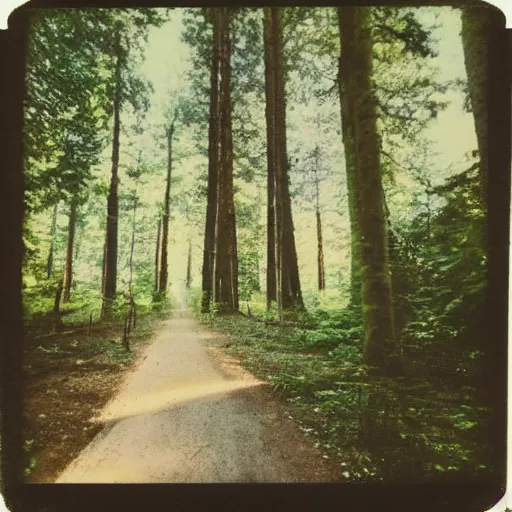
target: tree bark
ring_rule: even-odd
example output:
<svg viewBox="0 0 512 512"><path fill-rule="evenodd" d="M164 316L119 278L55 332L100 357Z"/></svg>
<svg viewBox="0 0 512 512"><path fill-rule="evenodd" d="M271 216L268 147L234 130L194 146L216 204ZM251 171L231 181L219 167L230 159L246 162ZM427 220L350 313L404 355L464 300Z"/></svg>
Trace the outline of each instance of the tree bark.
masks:
<svg viewBox="0 0 512 512"><path fill-rule="evenodd" d="M73 265L73 253L75 236L77 215L77 203L75 198L71 198L70 206L67 245L65 270L64 283L63 302L68 303L70 302L73 273L72 269Z"/></svg>
<svg viewBox="0 0 512 512"><path fill-rule="evenodd" d="M488 120L489 68L489 43L490 13L488 6L483 5L463 8L461 16L462 26L461 32L465 65L467 76L470 100L473 114L480 161L480 171L483 205L487 206L487 198L489 163L488 134Z"/></svg>
<svg viewBox="0 0 512 512"><path fill-rule="evenodd" d="M106 267L107 247L107 236L105 236L103 255L102 273L101 278L101 292L103 298L105 293L106 272Z"/></svg>
<svg viewBox="0 0 512 512"><path fill-rule="evenodd" d="M173 155L172 150L174 131L174 120L167 130L168 156L166 186L164 200L164 207L163 224L162 237L161 258L160 267L159 292L165 294L167 290L168 280L168 239L170 215L170 194L171 184L172 162Z"/></svg>
<svg viewBox="0 0 512 512"><path fill-rule="evenodd" d="M345 161L349 217L351 236L351 261L350 284L350 307L357 310L361 310L361 293L362 289L360 243L361 237L359 223L360 208L359 189L357 179L355 138L354 129L354 118L353 105L348 98L348 83L351 77L349 67L353 59L353 47L355 34L354 27L349 18L344 16L345 8L339 7L338 14L341 52L339 62L338 76L343 144L345 148Z"/></svg>
<svg viewBox="0 0 512 512"><path fill-rule="evenodd" d="M291 203L288 172L289 164L287 155L286 134L286 121L285 74L283 58L283 50L282 31L279 8L273 6L270 10L275 68L274 78L275 94L275 146L277 154L275 159L276 193L276 217L279 269L279 292L281 296L280 305L283 310L303 309L303 305L298 268Z"/></svg>
<svg viewBox="0 0 512 512"><path fill-rule="evenodd" d="M134 197L134 202L132 220L132 227L131 240L129 262L129 280L128 287L131 300L133 297L132 282L133 284L133 261L135 242L136 217L137 205L137 201L136 190L135 188Z"/></svg>
<svg viewBox="0 0 512 512"><path fill-rule="evenodd" d="M218 305L219 312L235 312L239 310L238 289L238 264L235 209L234 204L233 175L232 121L231 116L231 71L230 8L220 8L221 53L220 94L221 103L220 160L218 191L219 189L217 227L217 233L214 277L216 285L215 301Z"/></svg>
<svg viewBox="0 0 512 512"><path fill-rule="evenodd" d="M351 35L352 48L348 47L349 55L345 55L347 44L341 46L342 60L346 65L343 76L346 81L345 98L353 108L350 119L354 134L355 148L349 143L345 148L345 153L355 159L360 206L358 218L361 235L362 289L364 340L364 362L381 374L390 375L399 370L400 360L396 343L388 249L388 235L381 178L379 137L377 130L376 97L371 83L372 67L372 43L370 27L370 9L363 7L343 7L340 13L342 20L340 24L343 31L348 30L341 37L342 43Z"/></svg>
<svg viewBox="0 0 512 512"><path fill-rule="evenodd" d="M264 48L265 70L266 123L267 137L267 254L266 292L267 296L267 309L269 310L273 301L277 301L277 293L276 278L277 274L276 263L276 241L275 180L275 154L276 150L275 129L275 85L274 80L275 70L274 53L273 49L274 45L270 8L264 8Z"/></svg>
<svg viewBox="0 0 512 512"><path fill-rule="evenodd" d="M57 330L62 326L62 323L60 311L60 304L62 295L63 287L63 279L59 279L57 286L55 298L54 303L53 313L54 329Z"/></svg>
<svg viewBox="0 0 512 512"><path fill-rule="evenodd" d="M215 233L216 229L218 176L219 160L219 78L220 35L218 13L213 9L212 14L213 35L212 40L212 53L210 87L209 141L208 154L208 181L207 204L205 225L202 280L202 313L209 312L214 290Z"/></svg>
<svg viewBox="0 0 512 512"><path fill-rule="evenodd" d="M315 207L317 235L317 255L318 277L318 287L319 291L325 290L325 272L324 265L323 244L322 227L321 222L320 199L318 169L318 156L316 159L316 166L314 171L315 175L316 203ZM318 153L318 146L316 150Z"/></svg>
<svg viewBox="0 0 512 512"><path fill-rule="evenodd" d="M191 284L191 276L192 256L192 244L190 239L188 242L188 254L187 261L186 282L186 288L190 290Z"/></svg>
<svg viewBox="0 0 512 512"><path fill-rule="evenodd" d="M53 262L55 241L56 225L57 221L58 209L58 203L56 203L53 210L52 218L52 222L50 232L50 246L47 261L47 279L51 278L53 270Z"/></svg>
<svg viewBox="0 0 512 512"><path fill-rule="evenodd" d="M111 181L107 204L107 230L106 253L105 284L105 288L104 299L105 303L104 314L108 316L111 303L115 296L116 292L117 270L118 240L118 174L120 143L119 139L120 135L120 113L122 100L121 93L121 77L120 34L119 32L115 34L117 56L115 74L115 93L113 110L114 110L113 144L112 155Z"/></svg>
<svg viewBox="0 0 512 512"><path fill-rule="evenodd" d="M159 261L160 247L161 225L162 220L160 216L158 219L157 233L156 248L155 255L154 272L155 276L154 291L158 293L159 273Z"/></svg>

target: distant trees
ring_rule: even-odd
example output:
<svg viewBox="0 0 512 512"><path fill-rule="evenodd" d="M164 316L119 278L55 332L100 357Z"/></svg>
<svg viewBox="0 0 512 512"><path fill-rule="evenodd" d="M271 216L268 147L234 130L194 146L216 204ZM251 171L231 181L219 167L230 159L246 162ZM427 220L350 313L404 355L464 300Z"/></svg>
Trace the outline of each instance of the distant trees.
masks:
<svg viewBox="0 0 512 512"><path fill-rule="evenodd" d="M104 272L105 276L103 316L108 314L117 289L118 231L118 176L121 122L120 116L124 103L130 103L136 115L142 116L149 107L148 93L150 88L137 74L134 65L143 55L141 43L145 36L148 26L162 24L162 18L149 8L132 12L123 11L119 13L114 12L104 20L114 32L114 42L108 49L113 64L114 72L110 86L111 91L113 117L112 150L112 164L110 185L107 203L107 217ZM130 32L130 27L136 28L135 34Z"/></svg>

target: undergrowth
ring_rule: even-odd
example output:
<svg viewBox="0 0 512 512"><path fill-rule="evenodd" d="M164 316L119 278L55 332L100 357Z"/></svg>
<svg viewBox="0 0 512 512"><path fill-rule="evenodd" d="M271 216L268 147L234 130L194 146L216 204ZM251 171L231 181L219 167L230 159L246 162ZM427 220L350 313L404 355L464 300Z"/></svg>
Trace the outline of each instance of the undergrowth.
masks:
<svg viewBox="0 0 512 512"><path fill-rule="evenodd" d="M215 313L198 314L198 297L192 299L192 306L200 320L209 327L229 335L225 350L239 358L243 366L259 378L267 381L274 391L287 402L290 414L298 423L300 428L339 461L341 479L352 481L391 480L419 482L476 479L489 474L489 455L481 434L489 417L489 409L479 406L474 399L474 389L467 375L448 376L425 370L425 362L409 357L406 362L410 370L406 376L395 380L378 379L368 376L368 369L362 362L362 332L359 319L349 310L328 310L319 308L304 316L298 325L269 324L239 315L222 316ZM259 306L250 305L251 311L255 316Z"/></svg>

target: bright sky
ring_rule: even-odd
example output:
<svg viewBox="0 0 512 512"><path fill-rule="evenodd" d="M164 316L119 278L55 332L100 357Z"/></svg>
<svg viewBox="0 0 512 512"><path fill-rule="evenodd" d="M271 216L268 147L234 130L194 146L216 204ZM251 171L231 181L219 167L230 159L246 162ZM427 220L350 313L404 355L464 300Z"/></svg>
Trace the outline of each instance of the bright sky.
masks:
<svg viewBox="0 0 512 512"><path fill-rule="evenodd" d="M432 138L436 142L435 150L439 153L438 164L441 167L452 165L454 171L461 171L468 167L463 160L464 154L476 148L477 144L472 114L464 113L462 109L463 99L459 92L446 94L451 104L445 111L441 112L438 118L427 132L427 136ZM438 41L439 57L435 60L440 69L440 78L443 80L466 79L462 45L460 34L461 30L460 13L456 10L448 7L421 9L421 11L440 11L438 22L442 26L436 35ZM424 15L428 19L430 15Z"/></svg>
<svg viewBox="0 0 512 512"><path fill-rule="evenodd" d="M146 59L141 69L146 76L153 84L155 92L152 102L150 115L151 119L161 119L163 108L168 102L169 94L182 86L189 64L190 54L188 46L180 40L182 28L182 9L174 9L171 15L171 20L160 28L151 28L148 40L148 46L146 52Z"/></svg>

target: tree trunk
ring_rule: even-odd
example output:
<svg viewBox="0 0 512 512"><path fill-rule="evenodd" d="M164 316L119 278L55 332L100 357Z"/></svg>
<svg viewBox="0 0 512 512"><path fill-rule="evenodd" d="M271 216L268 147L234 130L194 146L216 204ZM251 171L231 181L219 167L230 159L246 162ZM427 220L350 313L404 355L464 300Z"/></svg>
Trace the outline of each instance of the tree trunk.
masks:
<svg viewBox="0 0 512 512"><path fill-rule="evenodd" d="M270 8L264 8L264 48L265 70L266 124L267 136L267 255L266 293L267 295L267 309L269 310L273 301L277 301L277 293L276 278L277 274L276 263L276 223L275 218L276 214L275 207L275 154L276 150L275 129L275 85L274 80L275 70L274 53L273 49L274 45Z"/></svg>
<svg viewBox="0 0 512 512"><path fill-rule="evenodd" d="M208 181L207 204L205 225L202 280L202 313L209 312L211 302L213 298L214 280L215 242L217 205L218 175L219 161L219 79L219 69L220 35L218 14L217 10L212 10L213 33L212 40L212 56L210 86L209 142L208 153Z"/></svg>
<svg viewBox="0 0 512 512"><path fill-rule="evenodd" d="M462 24L462 32L461 32L471 107L472 107L480 161L480 175L484 205L487 205L488 174L489 166L488 129L489 61L489 43L490 11L488 6L483 5L463 8L461 16Z"/></svg>
<svg viewBox="0 0 512 512"><path fill-rule="evenodd" d="M171 184L172 162L173 155L172 152L172 148L174 132L174 121L167 130L168 153L167 172L166 185L164 201L164 207L161 254L160 270L159 287L159 292L165 294L167 290L168 280L168 238L170 214L170 194Z"/></svg>
<svg viewBox="0 0 512 512"><path fill-rule="evenodd" d="M273 45L275 69L274 78L275 102L275 142L276 156L275 161L276 191L276 217L279 269L279 292L281 296L280 304L283 310L303 309L303 305L298 268L290 194L289 193L288 162L286 142L286 122L285 75L283 59L283 52L282 31L280 19L280 10L273 6L270 10L271 23L273 38Z"/></svg>
<svg viewBox="0 0 512 512"><path fill-rule="evenodd" d="M133 261L135 242L136 217L137 205L137 201L136 190L135 188L134 197L134 201L132 221L132 226L131 241L129 261L129 280L128 287L131 300L133 297L132 282L133 284Z"/></svg>
<svg viewBox="0 0 512 512"><path fill-rule="evenodd" d="M324 263L323 246L323 242L321 220L321 214L319 205L317 199L316 211L317 244L318 283L319 292L325 290L325 274ZM317 184L317 197L318 199L318 182Z"/></svg>
<svg viewBox="0 0 512 512"><path fill-rule="evenodd" d="M47 279L51 278L53 270L53 258L54 252L56 227L58 211L58 203L56 203L53 210L52 221L50 233L50 247L47 260Z"/></svg>
<svg viewBox="0 0 512 512"><path fill-rule="evenodd" d="M79 260L78 259L80 254L81 245L83 238L83 225L82 227L78 221L77 224L75 232L75 245L74 254L73 258L75 262ZM73 287L73 282L72 285Z"/></svg>
<svg viewBox="0 0 512 512"><path fill-rule="evenodd" d="M360 205L358 215L361 238L362 289L364 340L364 362L370 366L375 367L379 374L391 375L398 371L400 363L396 343L388 249L388 236L381 180L379 138L377 130L376 99L371 83L372 65L372 42L370 28L370 9L363 7L345 7L340 10L341 42L342 62L346 65L343 72L345 100L354 107L349 120L354 133L355 148L349 143L344 149L350 160L355 158Z"/></svg>
<svg viewBox="0 0 512 512"><path fill-rule="evenodd" d="M157 233L156 248L155 255L154 272L155 276L154 291L158 293L159 273L159 261L160 247L161 225L161 221L162 223L161 217L159 217L158 222Z"/></svg>
<svg viewBox="0 0 512 512"><path fill-rule="evenodd" d="M77 203L75 198L72 198L70 206L67 243L66 260L65 269L64 284L63 303L70 303L71 289L73 274L72 270L73 262L73 252L76 227L77 213Z"/></svg>
<svg viewBox="0 0 512 512"><path fill-rule="evenodd" d="M191 284L191 276L192 256L192 244L190 239L188 242L188 254L187 261L186 282L186 288L190 290Z"/></svg>
<svg viewBox="0 0 512 512"><path fill-rule="evenodd" d="M116 49L118 52L115 73L116 86L113 109L114 113L113 141L112 158L111 179L107 205L107 231L106 254L105 283L105 288L104 299L105 303L104 314L108 316L110 310L110 306L116 294L117 268L118 240L118 174L120 142L119 140L120 132L121 89L121 69L120 44L120 34L116 33Z"/></svg>
<svg viewBox="0 0 512 512"><path fill-rule="evenodd" d="M221 103L220 160L218 189L219 193L218 203L217 234L214 271L214 279L218 286L214 297L220 312L237 312L239 307L238 294L238 265L235 211L234 207L233 174L232 124L231 115L231 92L230 88L231 76L231 55L230 24L231 8L220 8L221 53L220 94Z"/></svg>
<svg viewBox="0 0 512 512"><path fill-rule="evenodd" d="M348 83L351 78L349 68L350 64L353 60L354 28L348 16L344 16L345 8L338 8L338 15L341 52L339 62L338 77L341 113L342 134L345 151L345 161L349 217L351 236L351 261L350 284L350 308L361 310L361 294L362 290L360 244L361 237L359 223L359 207L360 203L357 179L355 138L354 127L354 106L350 101L348 95Z"/></svg>
<svg viewBox="0 0 512 512"><path fill-rule="evenodd" d="M107 236L105 236L103 255L102 273L101 278L101 292L103 298L105 293L106 272L106 267L107 247Z"/></svg>
<svg viewBox="0 0 512 512"><path fill-rule="evenodd" d="M63 279L59 279L57 286L55 298L54 303L53 313L54 329L57 330L61 327L62 324L60 310L60 304L62 295L63 287Z"/></svg>

